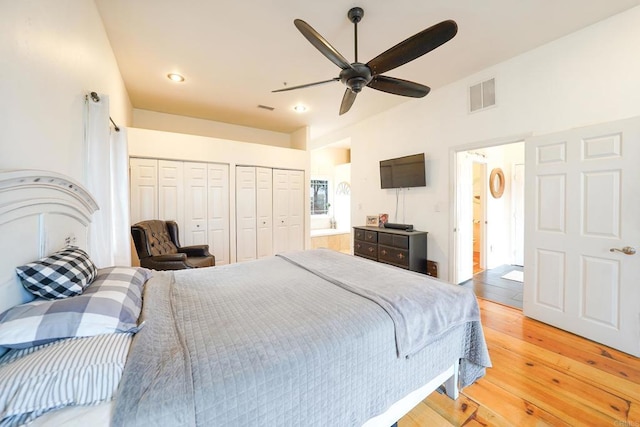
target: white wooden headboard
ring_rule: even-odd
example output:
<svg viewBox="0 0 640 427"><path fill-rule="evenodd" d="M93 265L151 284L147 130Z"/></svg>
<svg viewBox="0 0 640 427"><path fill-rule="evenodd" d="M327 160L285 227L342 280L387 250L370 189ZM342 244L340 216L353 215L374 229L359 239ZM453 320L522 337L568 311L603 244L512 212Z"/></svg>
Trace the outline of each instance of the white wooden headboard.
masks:
<svg viewBox="0 0 640 427"><path fill-rule="evenodd" d="M92 215L98 208L96 202L86 189L69 177L53 172L33 170L0 170L0 313L11 307L32 300L33 296L25 290L19 281L15 272L15 267L41 258L70 244L86 249L88 245L88 228Z"/></svg>

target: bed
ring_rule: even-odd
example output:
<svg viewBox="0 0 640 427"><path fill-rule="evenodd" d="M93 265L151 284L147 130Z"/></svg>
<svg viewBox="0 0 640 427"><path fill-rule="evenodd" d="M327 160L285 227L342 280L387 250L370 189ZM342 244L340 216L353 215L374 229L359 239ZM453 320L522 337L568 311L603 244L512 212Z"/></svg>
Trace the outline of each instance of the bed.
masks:
<svg viewBox="0 0 640 427"><path fill-rule="evenodd" d="M93 336L38 341L32 337L31 342L39 345L26 357L50 360L48 353L62 347L99 345L113 350L115 361L108 361L111 380L103 395L77 403L70 401L31 415L34 425L221 425L390 426L441 385L451 398L457 398L458 389L479 379L490 364L474 295L467 290L420 275L329 250L287 252L267 259L216 267L172 272L152 272L137 268L99 269L81 293L62 301L79 301L102 288L127 287L129 318L121 318L100 333L92 332ZM14 269L70 246L87 247L87 227L96 204L84 188L63 175L39 171L1 171L0 176L0 232L5 238L0 244L4 256L0 263L0 312L16 309L34 298L17 279ZM3 370L15 376L23 356L31 350L12 349L0 358L0 380ZM1 424L18 425L29 417L14 415L5 419L8 399L0 396ZM30 362L43 370L45 362ZM140 312L131 307L141 304ZM20 330L21 337L30 335Z"/></svg>

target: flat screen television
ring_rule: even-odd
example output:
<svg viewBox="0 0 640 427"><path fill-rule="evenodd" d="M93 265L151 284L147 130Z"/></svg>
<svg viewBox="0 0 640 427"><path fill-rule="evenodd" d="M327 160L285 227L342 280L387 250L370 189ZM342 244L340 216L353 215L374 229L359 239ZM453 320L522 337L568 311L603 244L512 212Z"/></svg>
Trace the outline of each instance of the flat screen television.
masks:
<svg viewBox="0 0 640 427"><path fill-rule="evenodd" d="M423 153L380 161L380 180L382 189L397 188L422 187L426 186L425 163L425 157Z"/></svg>

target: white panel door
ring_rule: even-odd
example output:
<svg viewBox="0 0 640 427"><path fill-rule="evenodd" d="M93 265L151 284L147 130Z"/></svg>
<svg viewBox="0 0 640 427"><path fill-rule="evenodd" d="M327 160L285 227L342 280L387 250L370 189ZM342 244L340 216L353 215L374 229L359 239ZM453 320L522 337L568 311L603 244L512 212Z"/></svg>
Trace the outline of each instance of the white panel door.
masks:
<svg viewBox="0 0 640 427"><path fill-rule="evenodd" d="M229 250L229 166L225 164L208 164L208 185L207 187L208 195L207 199L208 203L207 215L208 215L207 227L208 233L208 241L210 252L215 255L216 261L216 265L222 265L230 263Z"/></svg>
<svg viewBox="0 0 640 427"><path fill-rule="evenodd" d="M304 245L304 171L273 169L273 177L274 247L274 253L291 250L299 249L303 249Z"/></svg>
<svg viewBox="0 0 640 427"><path fill-rule="evenodd" d="M158 160L158 219L176 221L179 226L179 238L181 242L185 241L183 225L184 223L184 210L183 206L184 200L184 189L183 162L175 161Z"/></svg>
<svg viewBox="0 0 640 427"><path fill-rule="evenodd" d="M513 188L514 232L514 239L513 237L514 246L513 250L514 258L513 264L523 266L524 262L524 189L525 187L524 164L515 164L514 167Z"/></svg>
<svg viewBox="0 0 640 427"><path fill-rule="evenodd" d="M456 177L457 181L456 186L456 215L455 238L456 267L454 283L460 283L472 278L473 274L473 162L473 158L466 152L458 152L456 155ZM486 232L483 237L486 239Z"/></svg>
<svg viewBox="0 0 640 427"><path fill-rule="evenodd" d="M640 249L640 198L638 194L640 182L640 119L636 118L527 139L525 146L525 171L527 186L525 190L525 278L524 311L525 315L640 357L640 285L640 259L633 249Z"/></svg>
<svg viewBox="0 0 640 427"><path fill-rule="evenodd" d="M158 162L154 159L150 159L130 158L130 196L131 225L143 220L158 219Z"/></svg>
<svg viewBox="0 0 640 427"><path fill-rule="evenodd" d="M304 171L288 171L289 179L289 202L288 225L288 250L302 250L304 247Z"/></svg>
<svg viewBox="0 0 640 427"><path fill-rule="evenodd" d="M185 197L184 200L184 224L179 224L179 228L184 228L185 241L180 243L186 246L191 245L208 244L207 233L207 183L208 164L204 163L200 163L184 162Z"/></svg>
<svg viewBox="0 0 640 427"><path fill-rule="evenodd" d="M273 245L274 253L285 251L289 249L289 232L288 228L289 224L289 175L287 170L273 169L273 217L274 221L273 234Z"/></svg>
<svg viewBox="0 0 640 427"><path fill-rule="evenodd" d="M268 168L256 167L256 195L257 229L257 258L262 258L273 255L273 192L272 169Z"/></svg>
<svg viewBox="0 0 640 427"><path fill-rule="evenodd" d="M256 200L256 167L236 166L236 259L238 262L256 259L257 247Z"/></svg>

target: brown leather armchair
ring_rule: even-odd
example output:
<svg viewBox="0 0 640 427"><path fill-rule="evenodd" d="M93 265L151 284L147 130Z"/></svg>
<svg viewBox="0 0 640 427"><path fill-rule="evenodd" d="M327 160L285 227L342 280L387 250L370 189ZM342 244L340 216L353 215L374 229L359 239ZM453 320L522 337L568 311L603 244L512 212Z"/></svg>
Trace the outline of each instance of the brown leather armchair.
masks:
<svg viewBox="0 0 640 427"><path fill-rule="evenodd" d="M178 236L178 224L174 221L148 220L137 223L131 226L131 232L139 259L142 267L157 270L174 270L215 266L215 257L208 250L208 245L197 245L181 247Z"/></svg>

